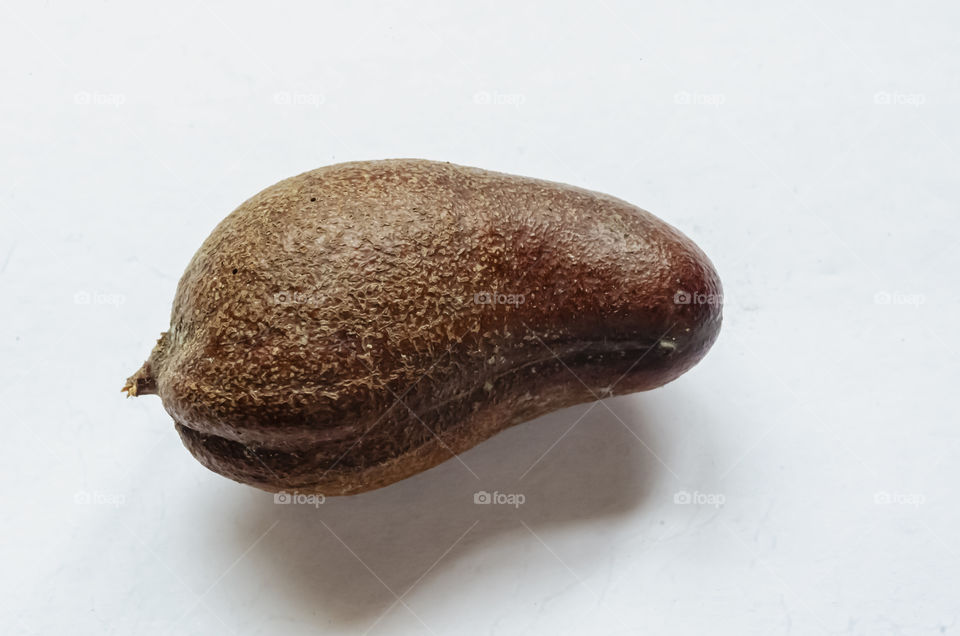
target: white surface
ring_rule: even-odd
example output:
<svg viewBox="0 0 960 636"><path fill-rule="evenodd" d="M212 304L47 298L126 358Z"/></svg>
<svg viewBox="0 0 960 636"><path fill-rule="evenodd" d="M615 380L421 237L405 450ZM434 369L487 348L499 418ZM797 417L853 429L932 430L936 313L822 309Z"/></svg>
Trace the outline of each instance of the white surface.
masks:
<svg viewBox="0 0 960 636"><path fill-rule="evenodd" d="M959 11L955 3L626 3L302 3L297 5L175 2L141 9L118 3L19 2L0 7L0 173L0 397L3 403L2 632L34 634L388 634L948 634L960 632L960 515L956 399L958 340ZM717 346L699 367L665 389L566 410L509 431L462 456L456 461L389 488L320 506L274 505L272 497L207 472L183 448L157 398L125 400L119 390L165 328L174 287L189 258L215 224L246 197L284 177L343 160L409 156L436 159L567 182L613 194L647 208L685 231L711 255L726 285L725 325ZM472 504L480 489L525 495L521 508ZM723 506L674 503L680 491L723 497Z"/></svg>

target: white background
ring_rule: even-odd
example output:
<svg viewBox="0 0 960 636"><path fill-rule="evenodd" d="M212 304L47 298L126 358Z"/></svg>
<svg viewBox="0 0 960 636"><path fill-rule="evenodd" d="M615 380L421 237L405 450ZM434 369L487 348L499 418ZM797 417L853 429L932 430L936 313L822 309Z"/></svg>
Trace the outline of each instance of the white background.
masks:
<svg viewBox="0 0 960 636"><path fill-rule="evenodd" d="M960 10L950 2L630 3L240 3L200 1L131 6L127 3L5 3L0 10L0 328L0 399L2 403L2 632L31 634L453 634L950 634L960 632L960 516L957 419L958 209L960 154ZM189 258L218 221L247 197L281 179L331 162L388 157L423 157L571 183L631 200L682 229L710 254L726 286L725 324L715 349L696 369L664 389L568 409L515 428L432 471L376 492L310 506L274 505L272 497L202 469L182 446L157 397L125 400L119 387L143 361L166 324L176 284ZM473 505L477 490L524 494L522 507Z"/></svg>

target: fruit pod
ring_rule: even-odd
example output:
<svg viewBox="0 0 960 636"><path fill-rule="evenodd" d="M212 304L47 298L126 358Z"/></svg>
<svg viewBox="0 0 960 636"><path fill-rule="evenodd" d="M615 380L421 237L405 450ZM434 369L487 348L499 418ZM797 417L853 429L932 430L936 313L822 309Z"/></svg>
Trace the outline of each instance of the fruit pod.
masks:
<svg viewBox="0 0 960 636"><path fill-rule="evenodd" d="M388 160L337 164L289 178L255 195L221 222L191 260L178 286L169 325L143 367L123 387L129 395L159 394L185 445L203 465L234 480L267 490L346 495L381 487L435 466L510 426L576 403L655 388L678 377L701 359L717 337L721 321L721 285L709 260L691 240L649 213L614 197L561 184L425 160Z"/></svg>

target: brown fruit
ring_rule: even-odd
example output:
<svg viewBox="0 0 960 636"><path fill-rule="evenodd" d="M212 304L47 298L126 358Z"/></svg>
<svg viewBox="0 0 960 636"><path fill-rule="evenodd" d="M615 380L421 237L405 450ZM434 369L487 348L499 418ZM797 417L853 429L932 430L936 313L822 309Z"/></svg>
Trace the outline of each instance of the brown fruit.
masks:
<svg viewBox="0 0 960 636"><path fill-rule="evenodd" d="M705 356L721 326L720 282L708 259L690 240L649 213L613 197L565 185L444 163L406 159L346 163L323 168L279 182L246 201L217 227L193 257L179 284L169 325L143 367L126 382L127 395L158 394L188 449L209 469L257 488L344 495L382 487L437 465L506 428L554 410L603 397L655 388L678 377Z"/></svg>

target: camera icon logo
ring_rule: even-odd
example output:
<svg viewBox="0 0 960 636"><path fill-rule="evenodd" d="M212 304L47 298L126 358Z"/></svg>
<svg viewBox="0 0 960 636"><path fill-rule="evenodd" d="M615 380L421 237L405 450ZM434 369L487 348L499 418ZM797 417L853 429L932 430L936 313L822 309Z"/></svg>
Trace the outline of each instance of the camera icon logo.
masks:
<svg viewBox="0 0 960 636"><path fill-rule="evenodd" d="M690 504L692 500L692 496L689 492L685 490L681 490L674 494L673 499L675 504L679 504L683 505Z"/></svg>
<svg viewBox="0 0 960 636"><path fill-rule="evenodd" d="M878 291L874 296L874 303L880 305L887 305L891 304L892 300L892 296L889 292L883 291Z"/></svg>
<svg viewBox="0 0 960 636"><path fill-rule="evenodd" d="M692 297L690 293L684 290L678 290L674 296L674 303L680 305L686 305L691 303Z"/></svg>
<svg viewBox="0 0 960 636"><path fill-rule="evenodd" d="M290 494L286 492L279 492L274 494L274 504L288 504L292 503L292 498Z"/></svg>
<svg viewBox="0 0 960 636"><path fill-rule="evenodd" d="M490 493L486 491L479 491L474 494L474 504L488 504L492 503L492 497Z"/></svg>

